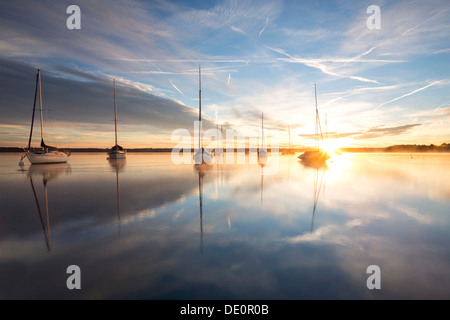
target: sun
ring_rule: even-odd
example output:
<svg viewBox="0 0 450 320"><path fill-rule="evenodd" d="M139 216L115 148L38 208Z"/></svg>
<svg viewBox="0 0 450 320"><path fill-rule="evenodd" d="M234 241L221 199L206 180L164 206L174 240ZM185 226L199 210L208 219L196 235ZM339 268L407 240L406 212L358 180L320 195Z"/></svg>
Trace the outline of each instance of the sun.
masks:
<svg viewBox="0 0 450 320"><path fill-rule="evenodd" d="M330 154L336 153L337 150L338 152L339 146L336 142L333 142L329 141L325 143L322 149Z"/></svg>

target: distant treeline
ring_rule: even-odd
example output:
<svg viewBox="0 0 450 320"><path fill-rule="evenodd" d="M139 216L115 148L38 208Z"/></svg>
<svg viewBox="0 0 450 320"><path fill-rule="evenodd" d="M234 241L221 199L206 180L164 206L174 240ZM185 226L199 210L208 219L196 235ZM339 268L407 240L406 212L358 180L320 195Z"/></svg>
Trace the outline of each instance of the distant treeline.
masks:
<svg viewBox="0 0 450 320"><path fill-rule="evenodd" d="M435 152L446 152L450 153L450 143L444 143L440 145L429 144L431 145L396 145L383 148L339 148L340 151L345 152L399 152L412 153ZM173 148L135 148L133 149L127 149L127 152L171 152ZM101 152L106 153L110 149L106 148L66 148L63 150L69 150L72 152ZM25 150L23 148L13 147L0 147L0 152L22 152ZM303 152L305 149L297 149L296 147L295 152ZM280 153L281 152L288 149L279 148ZM243 149L235 149L235 151L243 151ZM250 151L246 148L245 152L247 153ZM190 151L194 152L194 148ZM269 147L269 152L271 151Z"/></svg>
<svg viewBox="0 0 450 320"><path fill-rule="evenodd" d="M384 152L403 153L401 152L408 153L413 153L436 152L450 152L450 143L444 143L440 145L429 144L431 145L397 145L391 146L384 148L339 148L343 152Z"/></svg>

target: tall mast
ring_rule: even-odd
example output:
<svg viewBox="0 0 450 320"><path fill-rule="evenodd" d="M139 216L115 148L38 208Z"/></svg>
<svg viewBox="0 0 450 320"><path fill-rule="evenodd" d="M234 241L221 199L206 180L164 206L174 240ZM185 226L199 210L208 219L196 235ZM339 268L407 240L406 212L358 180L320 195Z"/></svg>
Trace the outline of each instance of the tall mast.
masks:
<svg viewBox="0 0 450 320"><path fill-rule="evenodd" d="M220 133L221 133L220 137L221 139L220 138L220 143L222 154L223 152L223 132L222 128L223 130L222 126L223 127L221 124Z"/></svg>
<svg viewBox="0 0 450 320"><path fill-rule="evenodd" d="M315 101L316 115L316 119L315 138L315 146L316 150L319 150L319 137L323 142L323 136L320 123L320 119L317 104L317 97L316 84L314 84L315 92Z"/></svg>
<svg viewBox="0 0 450 320"><path fill-rule="evenodd" d="M43 117L42 100L41 79L40 70L38 69L39 86L39 90L40 108L40 115L41 133L41 142L43 142Z"/></svg>
<svg viewBox="0 0 450 320"><path fill-rule="evenodd" d="M263 127L264 129L263 122L263 112L262 115L262 144L261 148L264 149L264 133L263 129L264 131Z"/></svg>
<svg viewBox="0 0 450 320"><path fill-rule="evenodd" d="M115 145L118 145L117 140L117 117L116 100L116 96L115 85L115 81L113 78L114 92L114 104L115 120Z"/></svg>
<svg viewBox="0 0 450 320"><path fill-rule="evenodd" d="M203 164L203 154L202 137L202 126L201 107L201 73L200 64L199 67L199 149L201 153L201 161Z"/></svg>
<svg viewBox="0 0 450 320"><path fill-rule="evenodd" d="M38 69L38 74L36 75L36 79L35 92L33 108L31 126L29 139L28 146L28 150L29 148L30 150L32 137L34 124L35 111L36 103L37 93L39 78L39 71Z"/></svg>
<svg viewBox="0 0 450 320"><path fill-rule="evenodd" d="M201 70L199 65L199 121L201 121L202 120L201 115Z"/></svg>
<svg viewBox="0 0 450 320"><path fill-rule="evenodd" d="M315 105L316 115L315 132L315 148L316 150L319 149L318 136L318 114L317 101L316 84L314 84L315 94Z"/></svg>

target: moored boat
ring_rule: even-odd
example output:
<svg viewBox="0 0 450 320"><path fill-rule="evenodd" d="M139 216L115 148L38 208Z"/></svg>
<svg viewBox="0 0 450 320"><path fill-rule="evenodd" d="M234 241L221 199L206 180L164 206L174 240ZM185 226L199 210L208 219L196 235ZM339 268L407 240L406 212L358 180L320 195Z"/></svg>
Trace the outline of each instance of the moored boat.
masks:
<svg viewBox="0 0 450 320"><path fill-rule="evenodd" d="M29 140L27 149L25 148L26 153L21 160L26 156L31 164L43 164L64 163L68 161L70 155L70 151L66 151L58 150L58 148L51 146L45 144L44 139L44 131L43 112L42 99L41 78L41 74L39 68L37 71L35 93L34 104L33 109L31 126ZM36 100L38 92L39 88L40 121L41 141L40 145L41 149L31 148L31 143L33 131L34 123L34 119L36 107ZM19 164L23 165L22 160Z"/></svg>

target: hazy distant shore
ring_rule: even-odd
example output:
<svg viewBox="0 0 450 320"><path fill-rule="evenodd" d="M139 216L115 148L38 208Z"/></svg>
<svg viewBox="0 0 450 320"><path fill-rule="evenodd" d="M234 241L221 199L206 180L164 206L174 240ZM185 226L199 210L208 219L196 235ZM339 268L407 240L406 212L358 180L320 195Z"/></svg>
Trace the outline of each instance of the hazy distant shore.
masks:
<svg viewBox="0 0 450 320"><path fill-rule="evenodd" d="M343 152L376 152L399 153L429 153L442 152L446 153L450 152L450 144L444 143L440 145L432 145L434 144L428 145L396 145L383 148L340 148L339 150Z"/></svg>
<svg viewBox="0 0 450 320"><path fill-rule="evenodd" d="M442 152L446 153L450 152L450 143L444 143L440 145L396 145L383 148L372 148L368 147L352 148L339 148L340 152L357 153L377 153L381 152L394 153L429 153ZM126 151L130 153L137 152L172 152L172 148L131 148ZM109 148L60 148L65 150L69 150L72 152L100 152L104 153L108 152ZM23 148L15 147L0 147L0 152L24 152ZM296 148L294 152L302 152L306 149L300 149ZM279 151L282 152L289 149L284 148L280 148ZM194 148L190 151L194 152ZM244 150L248 153L248 149Z"/></svg>

